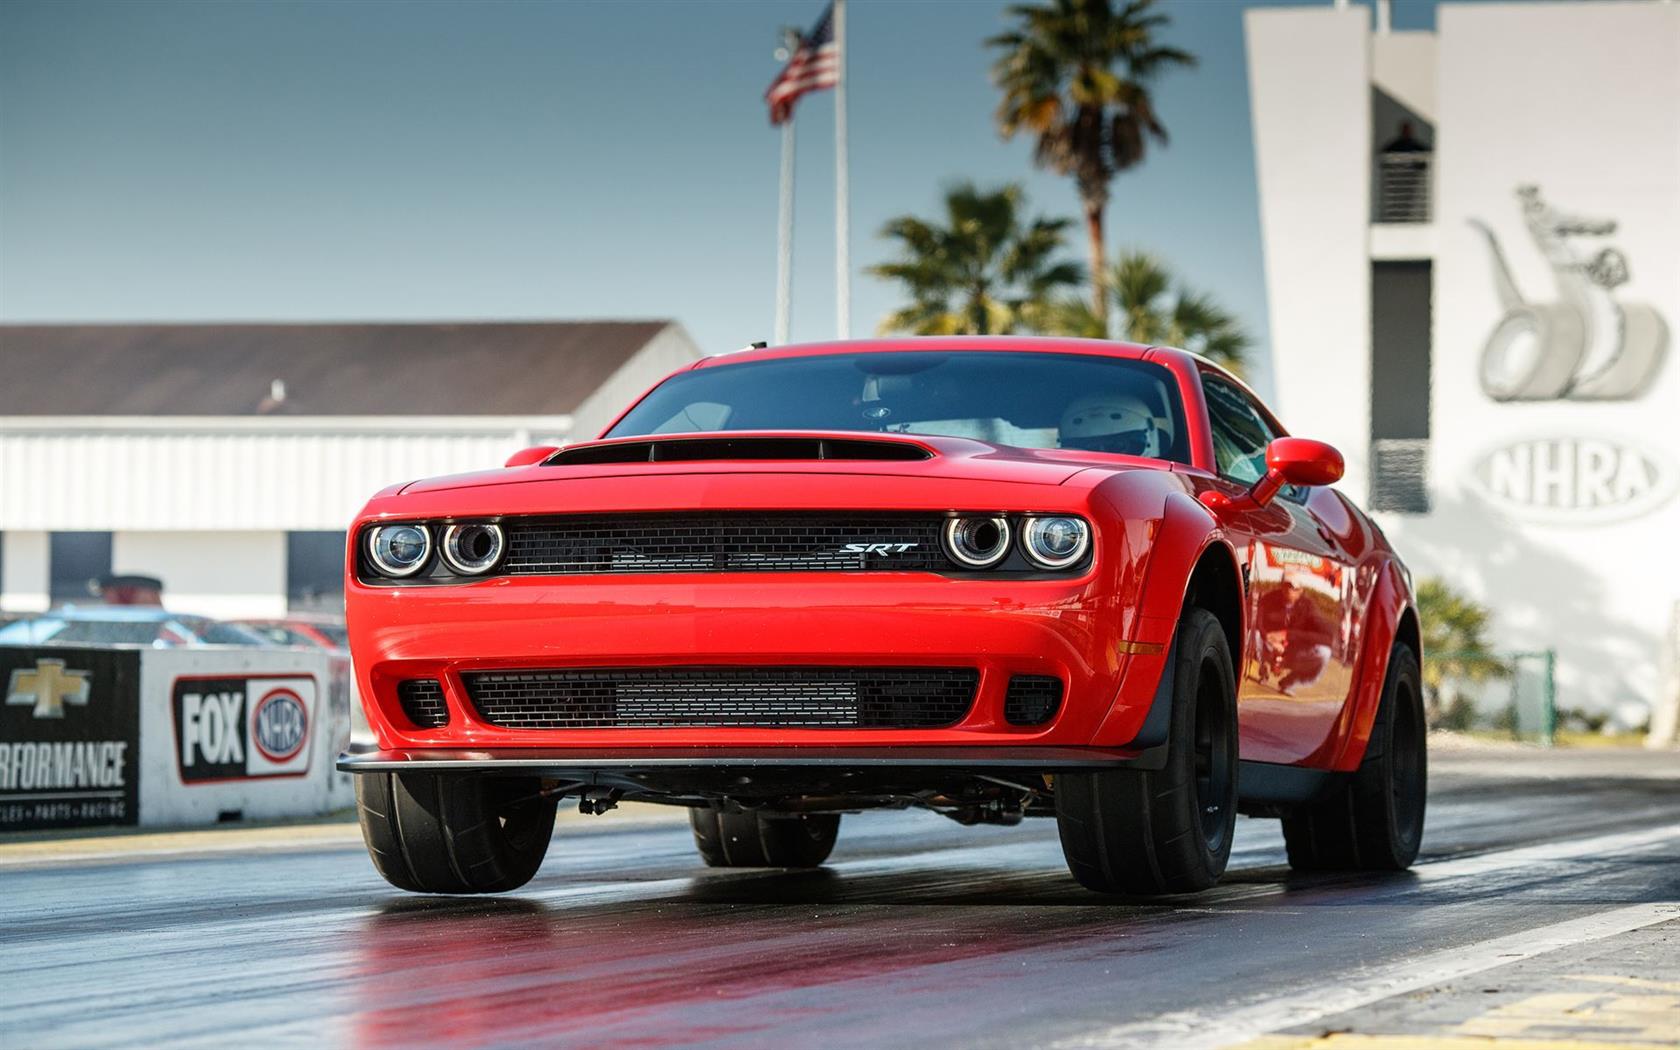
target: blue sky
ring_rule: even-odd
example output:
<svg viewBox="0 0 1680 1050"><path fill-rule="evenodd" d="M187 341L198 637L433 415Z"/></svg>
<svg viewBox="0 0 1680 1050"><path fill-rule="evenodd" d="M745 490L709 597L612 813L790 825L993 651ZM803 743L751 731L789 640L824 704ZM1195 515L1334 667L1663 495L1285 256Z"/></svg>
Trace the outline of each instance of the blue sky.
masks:
<svg viewBox="0 0 1680 1050"><path fill-rule="evenodd" d="M0 318L8 321L405 319L677 317L711 353L770 336L778 144L760 97L779 67L772 56L778 25L812 23L822 0L555 2L115 2L8 0L0 6ZM850 12L853 257L857 270L890 254L877 232L891 215L934 210L948 181L1024 182L1036 211L1077 216L1070 183L1031 167L1028 143L998 140L983 39L1003 26L1003 3L990 0L851 0ZM1237 311L1263 346L1266 321L1239 2L1168 0L1169 39L1201 57L1198 70L1170 75L1157 89L1172 145L1117 181L1109 217L1110 244L1152 248ZM812 340L834 334L832 97L818 94L801 103L793 337ZM854 275L853 334L867 334L898 299L892 286ZM1398 28L1432 22L1430 0L1396 0Z"/></svg>

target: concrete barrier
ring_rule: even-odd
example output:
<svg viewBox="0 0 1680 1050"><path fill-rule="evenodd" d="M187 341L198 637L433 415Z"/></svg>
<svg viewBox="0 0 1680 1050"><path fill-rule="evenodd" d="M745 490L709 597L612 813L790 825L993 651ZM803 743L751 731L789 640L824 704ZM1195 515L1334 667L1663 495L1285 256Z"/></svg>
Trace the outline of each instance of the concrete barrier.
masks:
<svg viewBox="0 0 1680 1050"><path fill-rule="evenodd" d="M0 646L0 682L7 686L0 710L0 830L124 824L187 826L238 820L315 816L349 803L348 778L332 766L349 733L349 714L344 690L336 688L328 655L304 650L240 648L158 649L131 647L68 648Z"/></svg>

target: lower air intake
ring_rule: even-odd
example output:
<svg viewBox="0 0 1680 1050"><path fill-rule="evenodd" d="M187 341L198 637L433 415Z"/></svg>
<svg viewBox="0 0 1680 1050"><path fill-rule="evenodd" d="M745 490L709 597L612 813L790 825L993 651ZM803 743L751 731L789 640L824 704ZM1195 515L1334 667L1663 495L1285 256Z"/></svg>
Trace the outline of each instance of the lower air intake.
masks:
<svg viewBox="0 0 1680 1050"><path fill-rule="evenodd" d="M649 727L934 728L959 723L972 706L979 672L968 668L690 667L686 668L562 670L466 673L462 676L469 696L485 721L506 728L543 729Z"/></svg>
<svg viewBox="0 0 1680 1050"><path fill-rule="evenodd" d="M399 682L397 689L399 703L406 717L418 728L427 729L442 727L449 722L448 712L440 682L435 679L411 679Z"/></svg>
<svg viewBox="0 0 1680 1050"><path fill-rule="evenodd" d="M1062 698L1063 684L1060 678L1051 676L1017 675L1010 678L1005 700L1005 718L1009 724L1021 726L1040 725L1049 721L1059 708Z"/></svg>

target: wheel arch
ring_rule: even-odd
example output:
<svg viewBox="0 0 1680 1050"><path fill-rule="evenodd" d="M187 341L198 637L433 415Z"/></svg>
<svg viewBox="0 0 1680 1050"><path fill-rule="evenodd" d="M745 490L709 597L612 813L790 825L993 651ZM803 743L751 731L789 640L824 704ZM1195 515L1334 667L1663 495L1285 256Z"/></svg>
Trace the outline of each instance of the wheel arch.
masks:
<svg viewBox="0 0 1680 1050"><path fill-rule="evenodd" d="M1362 647L1353 688L1335 727L1322 748L1306 764L1344 772L1357 769L1364 756L1377 713L1396 640L1406 642L1421 661L1421 623L1408 585L1399 564L1390 557L1378 569L1376 583L1364 610L1365 624Z"/></svg>
<svg viewBox="0 0 1680 1050"><path fill-rule="evenodd" d="M1228 642L1235 673L1240 674L1242 655L1244 591L1235 553L1221 537L1209 541L1198 556L1185 585L1180 611L1195 607L1206 609L1218 619Z"/></svg>

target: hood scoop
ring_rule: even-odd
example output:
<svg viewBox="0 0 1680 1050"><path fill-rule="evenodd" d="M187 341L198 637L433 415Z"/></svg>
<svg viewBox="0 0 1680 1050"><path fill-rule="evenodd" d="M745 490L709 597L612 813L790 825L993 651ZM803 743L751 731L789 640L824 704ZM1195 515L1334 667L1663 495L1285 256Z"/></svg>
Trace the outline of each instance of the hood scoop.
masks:
<svg viewBox="0 0 1680 1050"><path fill-rule="evenodd" d="M545 466L718 461L914 461L931 459L935 453L919 443L902 440L816 436L708 436L659 438L580 445L562 449L544 461Z"/></svg>

